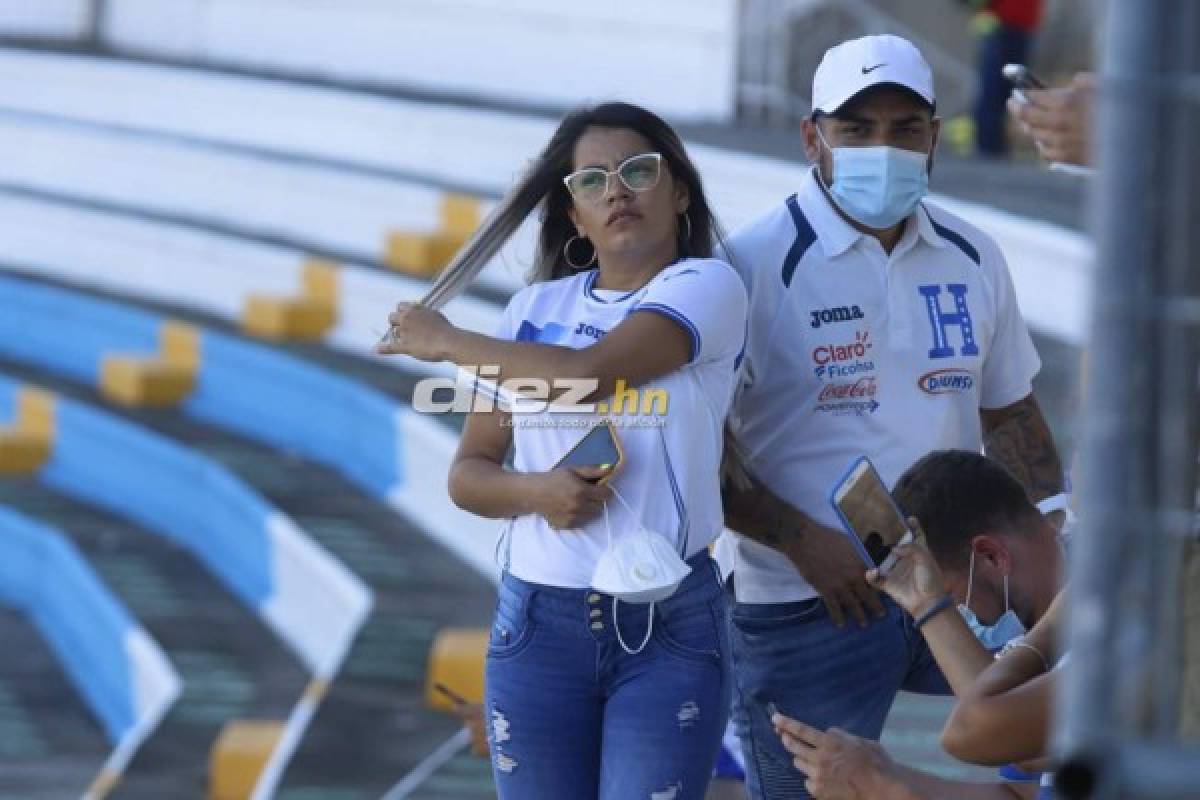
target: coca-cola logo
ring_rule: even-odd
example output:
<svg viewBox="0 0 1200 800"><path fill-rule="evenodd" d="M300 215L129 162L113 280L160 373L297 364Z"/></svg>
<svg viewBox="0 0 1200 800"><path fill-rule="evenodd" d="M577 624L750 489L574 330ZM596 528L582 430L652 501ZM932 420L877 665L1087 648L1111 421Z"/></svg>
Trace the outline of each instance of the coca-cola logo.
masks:
<svg viewBox="0 0 1200 800"><path fill-rule="evenodd" d="M852 400L871 399L875 398L877 390L877 384L875 376L867 376L851 383L832 383L825 386L820 393L818 401L823 403L833 400Z"/></svg>

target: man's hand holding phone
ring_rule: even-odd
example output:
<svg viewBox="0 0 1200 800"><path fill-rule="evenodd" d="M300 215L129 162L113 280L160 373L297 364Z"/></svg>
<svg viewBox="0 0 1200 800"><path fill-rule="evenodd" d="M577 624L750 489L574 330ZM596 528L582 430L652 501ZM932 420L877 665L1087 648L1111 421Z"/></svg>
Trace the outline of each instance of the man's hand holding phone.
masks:
<svg viewBox="0 0 1200 800"><path fill-rule="evenodd" d="M891 598L914 618L918 618L942 599L946 594L943 576L936 562L924 542L924 535L919 522L914 516L907 520L910 530L915 532L915 537L897 544L881 567L868 570L866 574L866 583L887 593ZM890 561L890 569L885 569Z"/></svg>

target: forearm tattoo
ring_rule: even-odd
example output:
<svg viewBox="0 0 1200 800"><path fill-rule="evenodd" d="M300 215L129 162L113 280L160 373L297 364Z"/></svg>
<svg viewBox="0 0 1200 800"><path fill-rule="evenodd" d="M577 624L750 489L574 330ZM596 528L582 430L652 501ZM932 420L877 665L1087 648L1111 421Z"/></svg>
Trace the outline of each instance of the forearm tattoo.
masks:
<svg viewBox="0 0 1200 800"><path fill-rule="evenodd" d="M1032 394L1017 403L1004 409L984 412L984 444L987 455L1000 461L1025 487L1031 498L1035 502L1063 491L1063 469L1052 435L1036 400Z"/></svg>
<svg viewBox="0 0 1200 800"><path fill-rule="evenodd" d="M774 549L781 550L788 544L796 541L803 535L804 519L802 514L774 494L746 471L731 447L727 447L721 473L721 492L726 527Z"/></svg>

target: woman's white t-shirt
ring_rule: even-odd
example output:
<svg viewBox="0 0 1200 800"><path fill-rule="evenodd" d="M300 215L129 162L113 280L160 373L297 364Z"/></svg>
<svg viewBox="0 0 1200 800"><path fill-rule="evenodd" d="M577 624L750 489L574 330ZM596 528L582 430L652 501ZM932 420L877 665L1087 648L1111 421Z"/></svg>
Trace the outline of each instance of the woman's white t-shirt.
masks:
<svg viewBox="0 0 1200 800"><path fill-rule="evenodd" d="M640 289L630 292L596 289L596 270L528 286L512 297L496 334L500 338L580 348L590 346L634 312L658 313L678 323L691 337L691 361L679 369L639 387L637 402L625 400L626 413L616 413L614 398L607 398L608 413L513 412L514 468L520 472L548 472L600 419L612 419L625 454L624 466L610 483L646 527L666 535L686 558L707 547L722 532L723 520L718 477L725 417L729 408L745 344L747 300L742 281L726 263L712 259L686 259L666 267ZM570 588L588 588L595 564L608 543L603 514L576 530L554 531L540 515L532 514L515 518L501 549L510 572L525 581ZM626 505L615 498L607 503L613 537L637 527ZM665 389L666 413L646 407L647 393Z"/></svg>

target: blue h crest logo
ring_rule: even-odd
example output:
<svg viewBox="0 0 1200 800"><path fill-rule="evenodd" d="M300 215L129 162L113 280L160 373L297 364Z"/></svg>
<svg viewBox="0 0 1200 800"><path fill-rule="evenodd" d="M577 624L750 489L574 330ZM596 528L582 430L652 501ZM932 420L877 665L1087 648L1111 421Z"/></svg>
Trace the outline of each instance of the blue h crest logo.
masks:
<svg viewBox="0 0 1200 800"><path fill-rule="evenodd" d="M935 345L929 351L929 357L933 359L953 357L956 350L948 343L947 328L951 326L959 326L962 342L961 354L965 356L979 356L979 349L975 342L972 321L966 300L968 286L961 284L947 284L946 288L953 299L954 311L948 313L942 309L940 298L943 288L939 285L924 285L919 287L919 292L925 299Z"/></svg>

